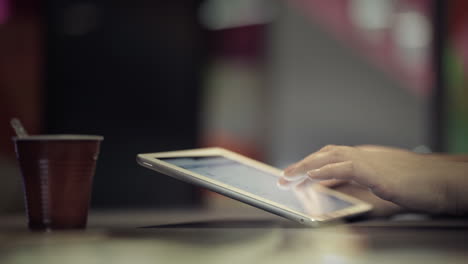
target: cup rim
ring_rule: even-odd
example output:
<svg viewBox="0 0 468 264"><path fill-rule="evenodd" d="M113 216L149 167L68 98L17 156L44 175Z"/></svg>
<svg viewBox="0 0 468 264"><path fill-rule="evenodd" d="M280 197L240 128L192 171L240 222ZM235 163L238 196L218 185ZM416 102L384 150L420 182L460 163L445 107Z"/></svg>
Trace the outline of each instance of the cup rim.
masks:
<svg viewBox="0 0 468 264"><path fill-rule="evenodd" d="M101 141L105 138L102 136L96 135L74 134L47 134L45 135L31 135L24 137L19 138L18 136L13 137L14 142L15 141L46 141L50 140L54 141L67 140L76 141L91 140L96 141Z"/></svg>

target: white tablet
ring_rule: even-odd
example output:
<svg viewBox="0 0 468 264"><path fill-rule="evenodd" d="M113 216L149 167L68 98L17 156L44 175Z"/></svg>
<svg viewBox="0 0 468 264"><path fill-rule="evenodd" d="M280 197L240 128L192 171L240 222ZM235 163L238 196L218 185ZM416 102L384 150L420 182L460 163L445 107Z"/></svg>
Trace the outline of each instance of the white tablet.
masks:
<svg viewBox="0 0 468 264"><path fill-rule="evenodd" d="M286 190L278 187L277 182L283 171L222 148L205 148L203 149L185 150L168 152L137 154L137 162L142 166L190 183L203 187L226 196L300 223L308 225L315 225L319 223L363 213L372 209L370 205L355 198L330 189L318 184L302 184Z"/></svg>

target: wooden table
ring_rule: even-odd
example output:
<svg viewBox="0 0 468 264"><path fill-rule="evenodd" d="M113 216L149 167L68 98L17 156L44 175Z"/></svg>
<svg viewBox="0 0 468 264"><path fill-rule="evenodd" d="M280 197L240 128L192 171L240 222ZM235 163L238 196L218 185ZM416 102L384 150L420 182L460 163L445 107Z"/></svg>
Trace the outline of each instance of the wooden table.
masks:
<svg viewBox="0 0 468 264"><path fill-rule="evenodd" d="M398 221L378 220L367 220L350 223L339 223L318 228L305 228L273 215L255 209L243 210L183 210L161 211L108 211L90 212L88 229L83 231L37 233L26 230L26 220L24 215L0 216L0 264L32 263L36 264L75 263L83 264L106 263L118 264L123 263L224 263L339 263L400 263L423 264L438 263L468 263L468 220L462 219L402 220Z"/></svg>

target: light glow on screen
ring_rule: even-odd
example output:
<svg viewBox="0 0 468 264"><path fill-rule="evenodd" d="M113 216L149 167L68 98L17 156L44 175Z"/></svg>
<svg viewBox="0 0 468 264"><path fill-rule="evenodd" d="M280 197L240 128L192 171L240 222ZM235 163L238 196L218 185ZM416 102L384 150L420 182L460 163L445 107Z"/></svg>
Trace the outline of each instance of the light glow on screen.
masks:
<svg viewBox="0 0 468 264"><path fill-rule="evenodd" d="M202 157L166 158L161 160L185 169L239 189L262 198L279 204L304 214L314 216L321 215L346 208L353 205L336 197L317 190L312 185L286 190L278 188L276 183L278 179L277 176L261 170L221 156L211 156L209 157Z"/></svg>

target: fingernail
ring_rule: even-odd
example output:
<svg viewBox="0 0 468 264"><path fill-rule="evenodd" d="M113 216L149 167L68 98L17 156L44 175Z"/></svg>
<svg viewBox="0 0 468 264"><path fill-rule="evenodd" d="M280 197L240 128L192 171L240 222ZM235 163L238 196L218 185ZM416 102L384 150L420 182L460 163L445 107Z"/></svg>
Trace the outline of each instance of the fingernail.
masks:
<svg viewBox="0 0 468 264"><path fill-rule="evenodd" d="M282 190L287 190L291 189L291 186L289 184L285 184L279 181L277 181L277 187Z"/></svg>
<svg viewBox="0 0 468 264"><path fill-rule="evenodd" d="M307 174L308 176L313 178L317 176L320 171L320 169L313 169L315 170L311 170L307 172Z"/></svg>
<svg viewBox="0 0 468 264"><path fill-rule="evenodd" d="M289 190L296 187L297 186L301 184L307 180L308 178L303 175L304 176L302 179L294 181L289 181L283 182L280 180L277 181L277 187L282 190Z"/></svg>

